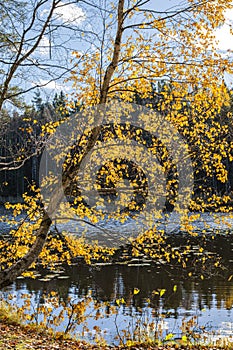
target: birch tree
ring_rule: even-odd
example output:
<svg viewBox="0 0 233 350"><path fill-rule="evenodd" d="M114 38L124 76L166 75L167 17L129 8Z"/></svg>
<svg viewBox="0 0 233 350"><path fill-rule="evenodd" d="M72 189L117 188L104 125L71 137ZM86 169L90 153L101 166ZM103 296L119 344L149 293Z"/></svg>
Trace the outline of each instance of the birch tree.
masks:
<svg viewBox="0 0 233 350"><path fill-rule="evenodd" d="M75 98L84 106L83 110L85 114L88 106L107 105L113 99L127 103L134 101L135 92L139 93L149 107L153 91L152 84L163 79L167 80L172 87L171 91L165 87L159 108L161 113L192 145L194 167L197 172L201 161L206 172L216 169L221 180L226 176L224 165L221 161L222 153L222 144L217 143L218 138L218 125L216 117L223 105L227 105L229 98L223 79L224 70L232 71L230 60L223 56L217 51L214 33L216 29L224 23L224 11L231 8L231 1L221 0L208 2L188 0L177 6L165 11L155 8L154 2L147 0L119 0L110 4L106 1L92 2L85 2L86 26L82 36L86 44L91 42L90 49L85 53L74 49L73 60L75 66L71 73L70 80L76 90ZM59 205L65 191L76 178L82 163L101 138L103 127L98 122L98 112L94 127L76 142L75 151L79 150L78 155L74 157L71 150L66 150L68 154L62 177L62 187L52 193L48 206L44 206L38 190L34 199L26 198L30 206L28 213L30 219L36 221L35 225L31 224L30 237L32 244L25 243L18 256L7 268L7 256L5 260L5 267L0 273L1 281L0 286L3 287L13 282L17 276L25 272L38 256L46 257L45 246L54 213ZM49 124L44 128L48 132L54 133L58 124ZM136 249L140 249L144 242L144 236L138 236ZM172 258L173 253L163 248L163 253L169 262ZM145 252L155 259L159 256L154 250ZM146 240L151 239L152 232L148 230ZM223 152L228 152L231 147L227 143ZM216 143L216 147L210 149L210 142ZM166 171L167 156L165 156L164 166ZM189 224L185 222L186 229L189 230ZM110 135L117 132L110 129ZM200 208L202 201L195 207Z"/></svg>

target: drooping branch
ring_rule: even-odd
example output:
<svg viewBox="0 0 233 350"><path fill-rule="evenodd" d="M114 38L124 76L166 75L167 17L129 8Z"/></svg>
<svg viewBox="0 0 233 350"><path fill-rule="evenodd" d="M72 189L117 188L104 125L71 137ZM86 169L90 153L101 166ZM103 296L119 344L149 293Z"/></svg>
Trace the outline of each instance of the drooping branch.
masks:
<svg viewBox="0 0 233 350"><path fill-rule="evenodd" d="M63 189L60 189L53 194L46 212L46 209L41 209L42 220L39 228L36 232L36 238L35 242L28 252L26 256L18 261L9 268L0 272L0 289L10 284L20 275L26 270L27 270L40 254L46 241L47 237L52 221L48 214L49 213L53 213L61 201L63 194ZM124 0L119 0L118 9L118 26L115 38L115 41L112 59L110 64L106 70L103 81L100 93L101 98L100 100L101 104L106 103L109 86L112 77L119 61L121 45L121 41L123 30L123 20ZM69 165L64 174L64 179L63 186L64 190L69 187L71 181L79 169L81 162L77 165ZM88 154L95 144L101 132L101 126L95 128L91 134L82 157L83 160Z"/></svg>
<svg viewBox="0 0 233 350"><path fill-rule="evenodd" d="M45 210L42 210L42 214L43 216L42 221L39 228L36 233L36 239L33 245L25 256L10 267L0 272L0 288L3 288L14 282L16 278L22 274L35 260L39 255L43 247L46 240L49 229L52 222Z"/></svg>

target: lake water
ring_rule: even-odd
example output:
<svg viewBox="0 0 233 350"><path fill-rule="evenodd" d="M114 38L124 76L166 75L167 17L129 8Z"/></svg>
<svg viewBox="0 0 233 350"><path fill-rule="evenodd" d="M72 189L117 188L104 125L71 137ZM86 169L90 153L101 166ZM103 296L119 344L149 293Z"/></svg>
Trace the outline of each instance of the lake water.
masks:
<svg viewBox="0 0 233 350"><path fill-rule="evenodd" d="M158 267L151 265L146 266L108 265L102 265L86 266L82 264L65 267L59 267L60 270L48 275L46 271L40 271L41 275L35 280L27 278L23 279L19 278L13 286L6 289L6 293L13 293L20 306L20 294L25 293L31 294L34 301L34 307L40 299L41 305L45 301L41 297L43 293L47 294L52 291L57 291L62 300L67 301L68 296L81 301L91 290L93 299L101 303L108 301L114 306L118 299L124 298L125 304L120 305L116 323L115 322L116 315L108 315L95 321L95 317L90 317L87 321L88 328L94 332L96 326L105 332L104 336L109 343L118 342L113 339L116 335L116 324L119 332L137 320L143 320L146 314L148 324L154 320L162 325L163 331L163 336L171 332L178 338L182 337L181 326L183 321L188 321L195 317L197 322L196 331L204 327L206 335L215 333L214 339L229 338L233 335L233 280L229 281L222 276L211 276L206 280L195 279L197 280L184 279L174 273L172 267L168 268ZM91 340L91 333L82 334L82 326L78 326L76 330L79 337L84 334L84 338ZM167 289L163 296L160 298L152 293L162 289ZM86 311L87 315L93 313L94 306L90 305ZM64 330L67 325L66 320L56 330ZM137 295L133 295L134 287L140 290ZM147 298L151 298L151 303L148 307ZM233 264L229 264L228 269L232 271ZM173 291L174 285L177 285L177 292Z"/></svg>
<svg viewBox="0 0 233 350"><path fill-rule="evenodd" d="M132 333L136 324L150 323L154 322L164 335L172 332L176 338L182 337L182 324L195 320L192 329L205 335L207 340L211 332L211 340L224 339L233 339L233 278L228 278L233 272L233 237L231 227L233 219L229 216L222 219L223 215L219 214L213 220L209 214L202 214L201 220L195 222L199 234L205 227L208 222L208 231L214 233L218 230L223 233L207 248L223 258L224 269L210 269L203 280L198 277L189 278L173 266L160 265L154 264L149 261L143 263L134 259L128 262L105 265L100 263L89 266L80 263L67 267L59 266L57 271L38 270L38 279L18 278L14 285L4 290L5 297L10 293L14 294L16 303L22 303L20 296L23 293L29 293L32 297L34 307L45 302L42 295L56 290L61 298L66 304L69 296L77 301L82 300L91 291L93 300L86 309L86 314L90 316L86 321L87 328L83 329L83 325L78 325L75 330L75 335L92 341L99 327L108 343L116 343L120 341L114 338L126 328ZM173 235L178 247L185 243L185 235L176 236L176 232L180 231L180 227L171 222ZM96 311L95 304L96 300L100 303L104 317L96 317ZM67 318L56 328L63 331L67 325ZM108 311L109 306L114 305L117 309L117 315ZM130 222L127 222L124 227L126 232L130 232ZM149 327L148 332L151 336L155 333L155 329ZM124 303L117 305L116 301L124 298ZM157 294L164 289L164 293L160 298ZM135 287L138 293L134 294ZM104 310L102 305L107 305ZM75 225L69 223L65 225ZM118 226L118 230L122 227Z"/></svg>

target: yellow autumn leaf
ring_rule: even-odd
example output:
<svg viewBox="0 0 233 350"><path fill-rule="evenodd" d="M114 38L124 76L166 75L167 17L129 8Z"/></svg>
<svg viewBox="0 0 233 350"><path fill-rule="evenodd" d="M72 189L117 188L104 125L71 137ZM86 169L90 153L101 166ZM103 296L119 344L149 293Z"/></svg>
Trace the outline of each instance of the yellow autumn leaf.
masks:
<svg viewBox="0 0 233 350"><path fill-rule="evenodd" d="M134 288L133 293L135 295L137 295L140 291L140 289L136 288Z"/></svg>
<svg viewBox="0 0 233 350"><path fill-rule="evenodd" d="M159 292L159 296L161 297L165 294L166 290L167 289L161 289Z"/></svg>
<svg viewBox="0 0 233 350"><path fill-rule="evenodd" d="M168 333L164 339L166 341L168 341L174 338L175 335L173 333L169 333L169 335Z"/></svg>
<svg viewBox="0 0 233 350"><path fill-rule="evenodd" d="M181 339L182 339L183 342L187 342L187 336L183 335Z"/></svg>

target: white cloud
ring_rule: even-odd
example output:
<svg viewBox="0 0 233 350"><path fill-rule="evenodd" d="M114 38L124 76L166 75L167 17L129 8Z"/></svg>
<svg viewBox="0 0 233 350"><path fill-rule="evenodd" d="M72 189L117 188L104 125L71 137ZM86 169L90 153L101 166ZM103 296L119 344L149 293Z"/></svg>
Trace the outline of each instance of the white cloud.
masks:
<svg viewBox="0 0 233 350"><path fill-rule="evenodd" d="M233 27L233 9L230 9L225 12L225 23L219 28L215 31L216 44L216 48L221 51L221 55L222 57L227 59L232 56L233 48L233 36L230 29L232 25L232 29ZM230 89L232 89L233 87L233 75L225 71L224 74L224 78L225 82Z"/></svg>
<svg viewBox="0 0 233 350"><path fill-rule="evenodd" d="M233 50L233 36L230 31L230 23L232 26L233 22L233 9L230 9L225 12L225 18L226 20L224 24L220 28L216 30L215 35L217 42L217 48L222 51Z"/></svg>
<svg viewBox="0 0 233 350"><path fill-rule="evenodd" d="M77 25L79 25L85 18L85 14L81 8L74 4L68 4L64 2L60 2L59 6L55 11L55 15L57 16L57 20L58 19L65 23L71 23Z"/></svg>
<svg viewBox="0 0 233 350"><path fill-rule="evenodd" d="M215 36L216 36L217 44L217 48L220 50L226 51L227 50L233 50L233 36L230 31L230 28L228 24L224 24L222 27L217 30Z"/></svg>
<svg viewBox="0 0 233 350"><path fill-rule="evenodd" d="M233 21L233 8L231 9L229 9L225 11L225 16L226 20L231 21Z"/></svg>
<svg viewBox="0 0 233 350"><path fill-rule="evenodd" d="M71 91L71 85L70 87L67 83L63 83L56 81L49 81L44 79L40 79L39 85L43 86L44 89L53 90L57 90L61 91L62 90L63 92L67 92L67 93Z"/></svg>

